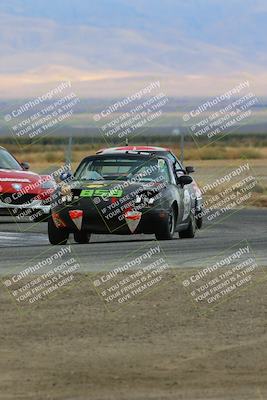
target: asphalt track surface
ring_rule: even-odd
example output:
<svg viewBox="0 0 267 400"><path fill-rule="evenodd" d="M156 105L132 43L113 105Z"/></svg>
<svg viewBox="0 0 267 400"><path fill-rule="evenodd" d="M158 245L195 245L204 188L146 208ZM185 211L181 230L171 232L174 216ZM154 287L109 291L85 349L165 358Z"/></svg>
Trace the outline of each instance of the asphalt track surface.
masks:
<svg viewBox="0 0 267 400"><path fill-rule="evenodd" d="M212 223L204 222L203 230L197 231L196 239L178 239L178 233L172 241L160 241L159 243L167 258L170 266L175 268L194 267L201 267L202 261L206 258L216 256L242 240L247 240L255 254L258 265L267 266L267 209L245 209L224 214L224 219ZM48 241L47 234L47 223L32 224L27 222L18 224L12 219L5 217L0 217L0 274L6 274L11 271L14 266L25 265L33 259L37 261L46 258L58 251L61 246L51 246ZM71 236L69 241L73 250L78 255L82 271L91 271L106 270L109 263L114 260L126 259L131 254L141 253L143 249L155 244L153 235L137 235L129 236L107 235L92 235L91 243L86 245L75 244Z"/></svg>

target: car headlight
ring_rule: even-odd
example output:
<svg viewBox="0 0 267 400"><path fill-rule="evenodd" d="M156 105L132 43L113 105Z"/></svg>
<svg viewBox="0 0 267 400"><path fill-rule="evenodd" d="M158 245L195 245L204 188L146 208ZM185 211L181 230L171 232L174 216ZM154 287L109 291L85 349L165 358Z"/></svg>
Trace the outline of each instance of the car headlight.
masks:
<svg viewBox="0 0 267 400"><path fill-rule="evenodd" d="M72 194L71 189L72 188L68 185L65 184L61 186L60 193L63 196L71 196Z"/></svg>
<svg viewBox="0 0 267 400"><path fill-rule="evenodd" d="M155 200L152 196L150 199L149 197L148 204L151 206L154 204Z"/></svg>
<svg viewBox="0 0 267 400"><path fill-rule="evenodd" d="M142 200L142 197L139 195L137 195L135 200L135 204L141 204Z"/></svg>
<svg viewBox="0 0 267 400"><path fill-rule="evenodd" d="M41 189L54 189L56 188L56 184L55 181L51 180L48 180L44 182L40 185Z"/></svg>
<svg viewBox="0 0 267 400"><path fill-rule="evenodd" d="M146 205L152 206L154 203L155 202L155 198L149 193L143 193L141 194L136 196L135 200L135 204L137 205L141 205L142 204L144 206L148 206Z"/></svg>
<svg viewBox="0 0 267 400"><path fill-rule="evenodd" d="M66 184L63 184L60 189L61 202L62 201L64 203L68 202L67 203L72 201L73 197L72 191L70 186Z"/></svg>

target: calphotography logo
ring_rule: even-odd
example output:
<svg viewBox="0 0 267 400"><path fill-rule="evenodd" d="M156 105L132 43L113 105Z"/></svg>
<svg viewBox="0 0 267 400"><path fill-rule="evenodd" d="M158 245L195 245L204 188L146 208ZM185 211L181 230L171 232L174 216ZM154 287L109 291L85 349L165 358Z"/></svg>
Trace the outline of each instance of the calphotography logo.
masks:
<svg viewBox="0 0 267 400"><path fill-rule="evenodd" d="M169 283L170 279L166 273L169 269L169 265L164 252L158 243L154 241L154 245L147 245L139 247L138 251L128 255L127 259L119 260L115 266L109 265L109 272L98 274L93 277L93 285L95 289L108 311L112 312L119 311L121 307L130 303L145 295L149 295L150 291L158 288L162 285Z"/></svg>
<svg viewBox="0 0 267 400"><path fill-rule="evenodd" d="M9 271L10 275L10 279L3 281L3 285L7 288L11 297L20 311L27 311L30 307L35 306L40 302L52 298L62 290L73 286L79 282L79 276L77 273L80 268L80 264L76 257L77 257L70 246L59 248L56 252L48 254L43 253L41 258L39 260L33 259L29 261L28 265L24 265L17 267L15 267L13 271Z"/></svg>
<svg viewBox="0 0 267 400"><path fill-rule="evenodd" d="M107 143L123 143L126 138L130 139L134 138L148 130L153 126L160 124L163 117L163 114L169 102L169 100L162 88L162 85L160 81L155 81L142 88L136 93L130 94L126 97L108 106L98 114L94 115L93 119L104 138Z"/></svg>

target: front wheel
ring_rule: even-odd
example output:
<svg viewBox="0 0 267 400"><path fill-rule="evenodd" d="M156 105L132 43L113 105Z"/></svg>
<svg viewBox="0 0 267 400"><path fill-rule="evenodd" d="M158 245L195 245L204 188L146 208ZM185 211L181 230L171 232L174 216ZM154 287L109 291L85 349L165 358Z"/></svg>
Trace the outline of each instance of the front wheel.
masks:
<svg viewBox="0 0 267 400"><path fill-rule="evenodd" d="M189 224L186 230L179 232L179 237L183 239L184 238L193 238L195 237L196 227L196 221L195 216L192 212L190 215L190 219Z"/></svg>
<svg viewBox="0 0 267 400"><path fill-rule="evenodd" d="M50 217L48 221L48 234L49 242L53 245L60 245L58 244L64 245L67 243L69 236L69 232L65 229L57 228L54 223L52 217Z"/></svg>
<svg viewBox="0 0 267 400"><path fill-rule="evenodd" d="M75 232L74 235L74 239L76 243L83 244L88 244L90 240L91 236L91 234L87 232Z"/></svg>
<svg viewBox="0 0 267 400"><path fill-rule="evenodd" d="M176 216L175 212L174 207L170 207L172 208L169 210L168 218L161 224L159 229L155 234L157 240L171 240L173 237L175 231L176 221Z"/></svg>

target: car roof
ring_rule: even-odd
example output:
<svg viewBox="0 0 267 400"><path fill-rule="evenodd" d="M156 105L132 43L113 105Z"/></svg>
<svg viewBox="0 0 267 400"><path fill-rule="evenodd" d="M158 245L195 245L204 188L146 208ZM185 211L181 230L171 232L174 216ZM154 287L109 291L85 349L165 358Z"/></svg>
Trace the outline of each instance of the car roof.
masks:
<svg viewBox="0 0 267 400"><path fill-rule="evenodd" d="M146 152L133 152L129 151L131 152L118 152L104 153L92 155L90 155L86 157L81 161L83 162L84 160L93 159L112 159L114 156L119 159L120 158L122 159L126 157L129 158L137 158L152 159L156 156L152 153ZM168 160L168 158L164 155L160 154L160 158L162 158Z"/></svg>
<svg viewBox="0 0 267 400"><path fill-rule="evenodd" d="M134 152L168 152L171 150L168 148L159 147L151 146L121 146L119 147L105 148L98 150L96 154L102 154L117 153L121 152L122 153L131 151Z"/></svg>

